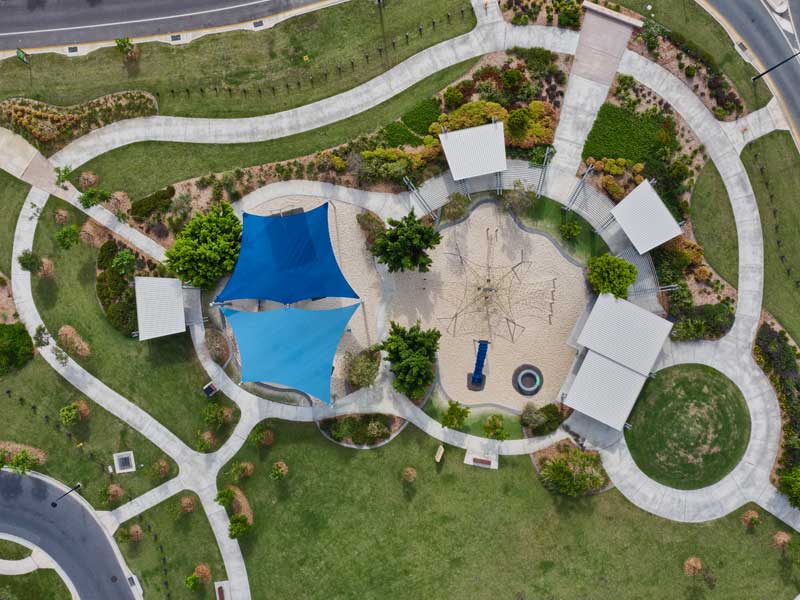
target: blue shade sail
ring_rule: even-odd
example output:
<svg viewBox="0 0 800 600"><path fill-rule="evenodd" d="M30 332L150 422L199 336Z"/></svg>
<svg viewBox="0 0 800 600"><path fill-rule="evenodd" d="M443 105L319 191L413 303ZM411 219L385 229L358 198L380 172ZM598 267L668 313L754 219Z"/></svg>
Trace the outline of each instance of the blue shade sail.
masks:
<svg viewBox="0 0 800 600"><path fill-rule="evenodd" d="M260 216L247 213L243 214L243 235L239 256L233 272L227 284L215 301L219 302L240 299L270 300L286 304L313 298L330 297L354 298L358 297L343 275L334 255L328 227L328 202L310 211L284 216Z"/></svg>
<svg viewBox="0 0 800 600"><path fill-rule="evenodd" d="M330 383L335 353L344 329L359 305L357 303L350 306L328 310L306 310L289 307L263 312L245 312L223 307L222 311L232 327L238 346L242 364L242 381L248 382L253 381L274 383L299 390L330 404Z"/></svg>

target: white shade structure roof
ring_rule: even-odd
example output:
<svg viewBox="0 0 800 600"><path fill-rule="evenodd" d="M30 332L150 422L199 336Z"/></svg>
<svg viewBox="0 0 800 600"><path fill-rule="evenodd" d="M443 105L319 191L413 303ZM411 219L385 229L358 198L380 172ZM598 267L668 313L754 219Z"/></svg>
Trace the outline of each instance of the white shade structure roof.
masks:
<svg viewBox="0 0 800 600"><path fill-rule="evenodd" d="M676 237L682 233L679 225L669 210L664 204L648 180L644 180L616 206L610 211L639 253L644 254L656 247Z"/></svg>
<svg viewBox="0 0 800 600"><path fill-rule="evenodd" d="M608 293L599 296L577 340L578 344L588 350L564 402L569 406L617 430L621 430L672 328L671 323L625 300L617 299Z"/></svg>
<svg viewBox="0 0 800 600"><path fill-rule="evenodd" d="M505 171L507 168L505 146L504 127L502 122L495 122L484 125L459 130L451 132L441 132L439 137L454 181Z"/></svg>
<svg viewBox="0 0 800 600"><path fill-rule="evenodd" d="M139 340L143 341L155 338L183 332L186 328L184 309L182 285L180 279L149 277L135 277L135 294L136 298Z"/></svg>

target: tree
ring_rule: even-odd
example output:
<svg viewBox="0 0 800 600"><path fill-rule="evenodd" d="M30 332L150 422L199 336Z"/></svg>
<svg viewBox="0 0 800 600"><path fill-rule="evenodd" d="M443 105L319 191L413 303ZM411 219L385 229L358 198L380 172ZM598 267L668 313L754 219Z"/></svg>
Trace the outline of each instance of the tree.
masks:
<svg viewBox="0 0 800 600"><path fill-rule="evenodd" d="M235 496L233 490L226 488L218 491L218 492L215 498L215 501L226 509L230 509L232 507Z"/></svg>
<svg viewBox="0 0 800 600"><path fill-rule="evenodd" d="M72 427L77 424L79 417L77 403L72 403L62 407L59 412L59 417L62 424L63 425L68 428Z"/></svg>
<svg viewBox="0 0 800 600"><path fill-rule="evenodd" d="M403 469L402 474L402 479L405 485L410 485L414 484L417 478L417 472L415 468L410 466Z"/></svg>
<svg viewBox="0 0 800 600"><path fill-rule="evenodd" d="M118 38L115 41L116 48L126 57L133 51L134 45L129 37L124 37Z"/></svg>
<svg viewBox="0 0 800 600"><path fill-rule="evenodd" d="M540 472L540 477L544 486L550 490L571 497L577 497L601 489L607 479L599 457L596 453L584 452L572 445L557 454L543 461Z"/></svg>
<svg viewBox="0 0 800 600"><path fill-rule="evenodd" d="M433 384L434 376L434 364L441 334L437 329L422 330L418 321L412 328L406 328L391 321L390 333L386 340L381 344L380 349L387 352L392 371L395 376L393 387L413 400L420 399L429 385Z"/></svg>
<svg viewBox="0 0 800 600"><path fill-rule="evenodd" d="M8 464L11 469L18 475L23 475L36 466L37 460L24 449L15 454Z"/></svg>
<svg viewBox="0 0 800 600"><path fill-rule="evenodd" d="M92 187L84 191L79 198L79 202L84 209L88 209L94 206L107 201L111 198L111 193L105 190Z"/></svg>
<svg viewBox="0 0 800 600"><path fill-rule="evenodd" d="M229 533L229 537L232 539L239 539L248 533L251 527L246 516L244 515L235 515L230 518Z"/></svg>
<svg viewBox="0 0 800 600"><path fill-rule="evenodd" d="M347 381L355 389L359 389L372 386L377 378L380 362L380 357L379 352L368 349L355 355L348 355Z"/></svg>
<svg viewBox="0 0 800 600"><path fill-rule="evenodd" d="M445 105L448 110L453 110L464 104L465 99L462 90L452 86L446 89L443 94L443 97Z"/></svg>
<svg viewBox="0 0 800 600"><path fill-rule="evenodd" d="M38 255L30 250L24 250L18 257L18 261L22 270L36 274L39 272L42 266L42 260Z"/></svg>
<svg viewBox="0 0 800 600"><path fill-rule="evenodd" d="M443 426L452 429L460 429L464 426L466 419L470 413L470 408L466 406L463 406L457 402L448 399L448 408L442 417L441 421Z"/></svg>
<svg viewBox="0 0 800 600"><path fill-rule="evenodd" d="M68 250L80 241L80 235L78 226L75 224L62 227L56 234L55 239L61 249Z"/></svg>
<svg viewBox="0 0 800 600"><path fill-rule="evenodd" d="M242 228L241 223L229 203L221 202L211 208L207 214L196 216L179 233L173 247L166 252L168 268L185 282L198 287L209 287L223 275L232 271L239 253Z"/></svg>
<svg viewBox="0 0 800 600"><path fill-rule="evenodd" d="M531 402L525 404L520 419L522 425L531 429L535 429L545 424L547 417Z"/></svg>
<svg viewBox="0 0 800 600"><path fill-rule="evenodd" d="M201 585L199 577L194 573L186 577L185 582L186 587L191 591L195 591L199 590Z"/></svg>
<svg viewBox="0 0 800 600"><path fill-rule="evenodd" d="M800 466L796 466L791 469L782 473L779 478L779 489L787 498L792 506L796 507L800 507Z"/></svg>
<svg viewBox="0 0 800 600"><path fill-rule="evenodd" d="M622 259L606 253L602 255L590 258L588 262L588 271L587 278L594 291L599 294L610 293L617 298L627 298L627 288L636 281L637 271L635 266Z"/></svg>
<svg viewBox="0 0 800 600"><path fill-rule="evenodd" d="M433 248L441 242L441 235L430 225L426 225L417 219L413 210L401 220L389 219L389 228L378 234L369 251L378 258L379 263L386 264L390 272L404 271L416 269L420 272L427 272L432 261L425 251Z"/></svg>
<svg viewBox="0 0 800 600"><path fill-rule="evenodd" d="M123 278L133 274L136 268L136 260L135 256L131 250L127 248L124 248L116 254L111 263L111 269Z"/></svg>
<svg viewBox="0 0 800 600"><path fill-rule="evenodd" d="M508 439L509 435L505 430L504 425L504 420L502 416L498 414L493 414L484 422L483 427L484 431L489 438L502 441Z"/></svg>
<svg viewBox="0 0 800 600"><path fill-rule="evenodd" d="M20 323L12 324L0 324L0 375L4 375L12 369L18 369L25 365L33 356L33 343L24 325Z"/></svg>

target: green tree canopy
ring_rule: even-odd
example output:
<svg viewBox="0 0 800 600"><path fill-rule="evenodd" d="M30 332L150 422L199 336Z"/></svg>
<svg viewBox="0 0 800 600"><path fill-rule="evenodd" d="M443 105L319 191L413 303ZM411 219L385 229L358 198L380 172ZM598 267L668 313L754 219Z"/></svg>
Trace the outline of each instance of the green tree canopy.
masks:
<svg viewBox="0 0 800 600"><path fill-rule="evenodd" d="M587 278L594 291L599 294L610 293L617 298L627 298L627 288L635 282L637 274L637 270L635 266L622 259L606 253L602 255L590 258L588 262L588 271Z"/></svg>
<svg viewBox="0 0 800 600"><path fill-rule="evenodd" d="M422 330L418 322L410 328L406 328L392 321L390 334L381 346L381 350L386 351L391 365L391 369L395 377L393 384L396 390L404 394L413 400L420 399L429 385L433 384L434 376L433 366L436 359L436 354L441 333L437 329Z"/></svg>
<svg viewBox="0 0 800 600"><path fill-rule="evenodd" d="M55 237L56 241L61 248L67 250L76 244L80 241L80 237L78 225L74 224L63 226L56 234Z"/></svg>
<svg viewBox="0 0 800 600"><path fill-rule="evenodd" d="M136 260L135 256L131 250L126 248L119 251L113 259L111 266L112 270L122 277L126 277L134 273L136 266Z"/></svg>
<svg viewBox="0 0 800 600"><path fill-rule="evenodd" d="M173 247L166 252L168 268L183 281L198 287L209 287L223 275L232 271L239 253L242 225L230 205L224 201L211 208L207 214L196 216L185 226L178 236Z"/></svg>
<svg viewBox="0 0 800 600"><path fill-rule="evenodd" d="M377 234L375 241L370 248L371 253L378 258L378 262L387 265L390 272L404 271L416 269L420 272L427 272L432 261L425 251L441 243L441 235L430 225L424 224L418 220L413 210L400 221L393 219L388 220L389 228Z"/></svg>
<svg viewBox="0 0 800 600"><path fill-rule="evenodd" d="M26 364L33 356L33 343L28 333L23 324L19 323L12 324L0 324L0 375L6 374L13 368L20 368Z"/></svg>
<svg viewBox="0 0 800 600"><path fill-rule="evenodd" d="M470 413L470 408L452 400L448 400L448 408L442 417L441 421L443 426L452 429L460 429L464 426L466 419Z"/></svg>

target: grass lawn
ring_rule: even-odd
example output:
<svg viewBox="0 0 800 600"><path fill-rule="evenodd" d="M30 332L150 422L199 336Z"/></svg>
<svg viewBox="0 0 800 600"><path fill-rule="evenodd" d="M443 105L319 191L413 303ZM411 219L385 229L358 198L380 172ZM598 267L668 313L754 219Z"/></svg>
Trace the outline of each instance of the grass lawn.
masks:
<svg viewBox="0 0 800 600"><path fill-rule="evenodd" d="M26 547L11 541L0 539L0 560L20 560L31 555L32 551Z"/></svg>
<svg viewBox="0 0 800 600"><path fill-rule="evenodd" d="M54 218L55 209L69 211L71 223L81 224L87 219L83 214L60 200L51 197L38 223L34 246L36 252L53 260L55 267L53 277L38 277L33 283L34 299L48 329L54 336L61 326L66 324L74 326L92 350L89 358L74 357L79 363L109 386L148 412L190 446L195 447L199 430L206 429L201 412L207 401L200 388L209 380L197 359L188 333L142 342L125 336L113 328L105 316L95 294L95 271L97 248L81 243L67 251L59 249L53 237L58 227ZM216 434L221 444L234 425L230 424ZM222 405L234 407L233 403L222 396Z"/></svg>
<svg viewBox="0 0 800 600"><path fill-rule="evenodd" d="M68 57L57 54L38 54L33 64L31 86L27 67L13 57L0 62L0 99L16 96L32 97L61 105L76 104L116 91L140 89L158 94L161 114L201 117L234 117L258 115L281 111L334 95L363 83L425 48L468 31L475 26L476 20L469 3L462 0L393 0L384 7L385 42L376 3L371 0L351 0L346 3L290 19L262 32L237 31L205 36L187 45L176 46L160 43L141 44L141 58L126 67L121 54L115 47L100 49L82 57ZM387 48L382 59L377 48ZM462 7L466 8L464 20L459 14ZM447 23L447 12L452 13L451 23ZM410 32L409 43L405 41L405 32ZM421 36L417 30L420 25L424 28Z"/></svg>
<svg viewBox="0 0 800 600"><path fill-rule="evenodd" d="M45 598L49 600L70 600L72 596L58 574L53 569L41 569L25 575L7 576L0 575L0 597L4 600L40 600Z"/></svg>
<svg viewBox="0 0 800 600"><path fill-rule="evenodd" d="M82 170L89 169L100 175L100 187L110 190L125 190L133 198L139 198L168 184L213 172L291 159L345 143L358 136L374 131L398 118L424 99L438 92L471 68L478 59L472 59L440 71L374 108L341 121L310 131L279 139L255 143L231 144L195 144L164 142L145 142L128 145L97 157L76 171L74 183Z"/></svg>
<svg viewBox="0 0 800 600"><path fill-rule="evenodd" d="M697 3L691 0L660 0L656 2L649 0L619 0L619 4L647 16L654 14L655 21L680 34L713 56L722 71L730 78L742 97L747 108L752 111L765 106L772 96L765 83L760 79L754 87L750 79L756 73L755 69L740 56L735 49L733 43L721 25Z"/></svg>
<svg viewBox="0 0 800 600"><path fill-rule="evenodd" d="M30 186L4 171L0 170L0 205L2 209L0 213L0 272L10 275L14 231L18 216L28 192Z"/></svg>
<svg viewBox="0 0 800 600"><path fill-rule="evenodd" d="M661 128L662 116L647 117L643 113L637 114L620 107L606 103L600 109L591 130L588 135L582 153L582 158L594 157L595 159L623 157L635 163L647 163L660 146L655 136Z"/></svg>
<svg viewBox="0 0 800 600"><path fill-rule="evenodd" d="M482 437L487 437L483 425L488 418L494 414L500 414L503 418L505 431L508 435L508 439L520 439L524 437L521 424L518 417L501 410L481 409L473 409L464 426L461 430L466 433ZM423 409L425 413L440 422L447 409L447 401L441 397L438 393L435 392ZM407 427L413 427L412 424Z"/></svg>
<svg viewBox="0 0 800 600"><path fill-rule="evenodd" d="M193 573L197 564L206 563L211 569L211 581L225 581L227 577L217 544L199 499L192 492L184 492L169 499L122 525L120 529L126 529L138 523L144 531L144 538L138 542L122 541L118 532L116 537L127 564L138 577L143 588L145 598L165 598L168 591L175 600L184 599L215 598L212 585L204 586L201 591L192 592L184 584L185 578ZM179 514L180 499L185 496L191 497L195 504L194 512L189 514ZM168 582L165 590L164 581Z"/></svg>
<svg viewBox="0 0 800 600"><path fill-rule="evenodd" d="M528 226L543 230L550 234L576 258L584 262L593 256L599 255L608 252L608 248L600 235L595 232L591 225L575 212L569 212L569 220L578 222L582 230L576 239L569 241L563 240L559 231L559 227L565 221L565 214L560 203L543 196L536 200L533 210L523 216L523 222Z"/></svg>
<svg viewBox="0 0 800 600"><path fill-rule="evenodd" d="M691 217L693 230L698 241L703 247L705 256L709 263L719 274L733 286L738 285L738 243L733 211L722 179L715 165L710 160L700 173L691 197Z"/></svg>
<svg viewBox="0 0 800 600"><path fill-rule="evenodd" d="M750 437L750 416L743 396L736 385L716 370L702 365L681 365L659 371L653 379L648 380L635 406L630 419L632 427L625 431L625 437L633 457L639 467L653 479L665 485L680 489L697 489L716 483L731 471L743 456Z"/></svg>
<svg viewBox="0 0 800 600"><path fill-rule="evenodd" d="M4 376L0 382L0 412L3 416L3 427L0 439L30 445L45 451L49 457L44 465L37 466L36 470L51 476L67 485L82 482L81 494L96 508L106 510L110 507L101 494L109 483L116 482L122 486L128 499L135 497L164 482L151 469L160 458L166 458L171 467L170 477L177 474L177 469L165 454L140 434L90 400L91 416L71 429L71 438L63 426L55 427L59 420L59 410L69 403L86 398L60 376L39 356L21 369ZM106 467L112 463L112 453L132 449L138 468L134 473L109 476Z"/></svg>
<svg viewBox="0 0 800 600"><path fill-rule="evenodd" d="M752 534L746 533L736 514L705 524L676 524L641 511L613 490L591 498L571 500L552 495L540 485L528 456L502 457L499 472L463 465L463 450L448 447L440 467L433 460L438 442L411 426L388 445L371 451L348 450L324 440L313 424L279 423L275 427L275 445L262 451L248 444L235 459L256 462L255 474L241 484L254 510L254 530L241 542L254 598L449 598L606 599L611 600L697 598L791 600L798 593L797 574L769 544L772 534L788 527L762 511L762 525ZM682 574L682 562L691 555L699 556L718 578L715 591L691 593L693 584ZM284 459L289 467L289 476L279 483L268 478L270 464ZM400 471L410 465L419 472L415 487L404 490Z"/></svg>
<svg viewBox="0 0 800 600"><path fill-rule="evenodd" d="M795 340L800 339L800 304L798 300L800 276L800 213L797 206L798 189L800 189L800 157L788 132L773 132L747 145L741 155L757 199L764 238L765 270L764 308L777 318ZM700 198L702 208L692 215L700 243L704 246L710 263L725 277L735 276L731 281L735 286L738 267L738 249L731 219L727 226L720 222L721 214L730 215L730 203L723 187L711 180L714 174L704 169L696 186L710 192ZM718 229L718 222L727 228ZM727 235L719 235L719 231L725 231Z"/></svg>

